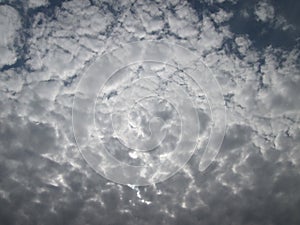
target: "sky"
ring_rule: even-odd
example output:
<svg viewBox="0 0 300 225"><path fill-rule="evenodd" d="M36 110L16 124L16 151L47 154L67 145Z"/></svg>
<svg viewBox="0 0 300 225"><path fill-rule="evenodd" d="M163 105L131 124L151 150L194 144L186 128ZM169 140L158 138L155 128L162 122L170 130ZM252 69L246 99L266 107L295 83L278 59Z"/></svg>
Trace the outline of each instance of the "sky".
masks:
<svg viewBox="0 0 300 225"><path fill-rule="evenodd" d="M300 19L298 15L300 4L297 0L164 0L73 0L67 1L53 0L0 0L0 223L6 225L17 224L132 225L164 224L243 225L300 225ZM179 150L173 154L177 144ZM124 168L117 163L125 163ZM108 156L115 159L109 162Z"/></svg>

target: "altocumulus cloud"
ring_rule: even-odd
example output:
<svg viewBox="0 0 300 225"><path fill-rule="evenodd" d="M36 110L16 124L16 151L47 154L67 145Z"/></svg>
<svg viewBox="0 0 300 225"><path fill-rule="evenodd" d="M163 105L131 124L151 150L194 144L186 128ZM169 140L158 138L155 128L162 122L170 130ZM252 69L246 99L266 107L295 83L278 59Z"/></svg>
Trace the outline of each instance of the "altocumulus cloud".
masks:
<svg viewBox="0 0 300 225"><path fill-rule="evenodd" d="M9 1L0 2L0 67L1 73L0 80L0 212L1 224L179 224L279 225L284 224L295 225L300 223L300 132L299 103L300 87L299 53L299 22L294 11L300 5L289 0L289 6L284 6L274 1L256 1L250 5L245 1L226 0L125 1L76 0L66 1ZM188 46L211 68L222 88L227 112L227 131L220 153L208 169L203 172L198 172L199 154L195 155L182 171L166 181L152 186L140 187L129 187L113 183L95 173L82 158L76 146L72 131L72 104L77 85L88 66L98 57L128 42L162 39ZM204 113L199 120L204 127L209 118Z"/></svg>

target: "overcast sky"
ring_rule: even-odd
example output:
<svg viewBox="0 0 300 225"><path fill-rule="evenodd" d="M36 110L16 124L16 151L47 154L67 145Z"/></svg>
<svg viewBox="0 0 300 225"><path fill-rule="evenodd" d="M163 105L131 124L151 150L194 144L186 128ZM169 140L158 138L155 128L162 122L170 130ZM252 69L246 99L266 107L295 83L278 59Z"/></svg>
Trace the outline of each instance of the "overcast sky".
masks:
<svg viewBox="0 0 300 225"><path fill-rule="evenodd" d="M69 1L51 0L0 0L0 207L0 225L64 224L143 225L153 224L254 225L300 225L300 219L300 16L300 2L296 0L279 1L275 0L163 0L73 0ZM199 163L204 153L199 146L189 162L177 173L166 180L152 185L142 186L123 185L99 175L97 169L91 167L81 155L74 136L72 121L73 98L79 95L78 86L90 67L101 61L101 56L128 43L145 40L161 40L189 48L201 63L207 66L221 88L225 107L227 128L224 140L217 156L205 170L199 170ZM139 70L157 74L162 71L174 75L174 83L186 87L188 94L196 104L202 136L208 138L212 122L221 123L222 114L213 119L209 114L209 103L201 100L205 93L193 87L192 81L182 77L185 70L149 65L134 67L123 72L139 78ZM157 156L171 151L179 136L177 114L173 106L162 100L159 106L150 99L146 104L151 110L134 109L141 114L161 116L169 129L168 133L159 133L155 140L165 136L171 142L146 142L150 145L162 144L161 152L151 154L146 160L159 160ZM112 137L104 140L114 157L127 163L144 163L139 154L130 152L126 155ZM117 96L124 103L133 83L130 79L120 83L119 78L111 81L111 85L121 85L107 98L114 102ZM128 135L127 131L117 125L121 123L116 116L115 127L119 135ZM139 147L139 141L131 136L125 144ZM109 66L126 59L126 52L115 61L107 61ZM100 117L111 111L99 103ZM134 91L146 90L151 82L140 84ZM177 57L170 52L163 55L171 60ZM111 134L109 129L99 129L102 134ZM123 105L111 103L121 111ZM173 98L180 103L182 94ZM103 127L106 121L95 121ZM211 87L210 95L218 91ZM161 121L152 124L154 129ZM213 103L221 100L211 98ZM180 60L190 61L182 56Z"/></svg>

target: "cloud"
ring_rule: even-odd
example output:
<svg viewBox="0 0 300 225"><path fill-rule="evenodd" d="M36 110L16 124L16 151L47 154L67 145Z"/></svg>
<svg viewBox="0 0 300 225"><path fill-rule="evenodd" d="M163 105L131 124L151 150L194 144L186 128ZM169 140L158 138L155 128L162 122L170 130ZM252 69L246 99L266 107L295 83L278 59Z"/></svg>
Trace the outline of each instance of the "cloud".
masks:
<svg viewBox="0 0 300 225"><path fill-rule="evenodd" d="M1 51L0 68L1 68L5 65L9 65L14 64L17 58L17 54L15 49L14 46L14 41L16 41L18 33L17 32L19 28L20 30L21 24L20 17L17 11L13 8L9 6L4 5L0 5L0 35L1 33L0 40L0 53Z"/></svg>
<svg viewBox="0 0 300 225"><path fill-rule="evenodd" d="M45 6L48 4L48 0L29 0L28 3L29 8L34 8L38 7Z"/></svg>
<svg viewBox="0 0 300 225"><path fill-rule="evenodd" d="M275 11L272 5L265 1L261 2L259 2L256 7L254 12L257 17L257 19L263 22L265 22L269 20L273 20L275 15Z"/></svg>
<svg viewBox="0 0 300 225"><path fill-rule="evenodd" d="M200 4L207 10L199 15L199 9L195 5L176 1L165 3L154 1L145 2L109 1L88 1L74 0L64 2L55 8L53 16L48 14L45 2L31 3L31 7L37 7L29 27L29 36L26 45L28 52L22 53L26 59L25 67L14 66L1 72L0 83L0 172L0 211L1 221L6 224L102 224L273 224L298 224L300 174L299 170L300 160L298 148L300 138L299 121L299 49L294 45L292 51L270 45L258 49L250 35L234 32L229 21L236 18L234 8L226 9L221 0ZM110 182L93 171L82 158L76 146L71 127L73 97L80 78L97 57L125 43L144 39L151 40L161 38L190 47L210 67L222 87L227 109L227 132L220 152L216 159L206 171L198 172L198 166L202 153L201 147L184 169L166 181L152 186L130 188ZM1 48L5 57L1 58L1 67L14 64L18 56L13 40L17 37L21 22L19 11L3 3L0 7ZM257 20L266 23L278 24L277 8L264 1L256 4L254 13ZM205 110L200 109L200 121L204 128L209 128L210 119ZM282 22L280 26L290 26L288 22ZM179 78L178 83L188 82Z"/></svg>
<svg viewBox="0 0 300 225"><path fill-rule="evenodd" d="M275 9L271 3L267 1L264 1L257 3L255 7L254 12L257 21L269 24L272 28L278 29L284 31L293 31L297 28L292 24L289 24L286 18L281 14L277 11L275 11Z"/></svg>

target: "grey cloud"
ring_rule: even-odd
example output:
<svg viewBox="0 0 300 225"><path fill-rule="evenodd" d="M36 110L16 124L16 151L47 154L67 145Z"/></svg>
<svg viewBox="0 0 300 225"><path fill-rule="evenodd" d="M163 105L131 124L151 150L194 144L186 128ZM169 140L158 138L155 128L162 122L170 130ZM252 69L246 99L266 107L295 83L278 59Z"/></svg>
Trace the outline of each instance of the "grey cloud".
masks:
<svg viewBox="0 0 300 225"><path fill-rule="evenodd" d="M249 126L245 126L237 124L233 125L228 128L227 129L226 135L222 145L222 150L230 150L238 148L244 146L251 141L251 138L252 130Z"/></svg>
<svg viewBox="0 0 300 225"><path fill-rule="evenodd" d="M300 195L300 162L299 149L300 145L299 114L299 50L296 44L295 33L299 28L295 12L291 10L291 16L287 15L292 8L272 1L275 14L282 14L284 21L277 26L273 20L274 28L266 27L254 17L255 3L251 7L244 1L190 1L181 7L176 3L182 1L169 1L165 4L157 1L147 4L142 1L133 2L121 1L91 1L74 0L62 2L31 1L18 4L28 5L32 23L28 24L28 38L25 43L27 50L22 57L27 59L24 67L14 64L17 46L6 48L11 57L5 57L4 64L14 65L0 73L0 219L3 224L201 224L271 225L299 225ZM228 128L220 153L207 170L199 172L198 167L202 148L181 171L166 181L153 186L141 187L129 187L113 183L100 176L88 166L79 153L71 129L72 104L75 89L86 68L100 55L129 41L165 38L170 41L176 40L183 45L190 45L215 74L222 88L226 100ZM24 17L13 4L1 3L1 10L8 7L12 12L2 31L9 23L11 39L15 38L18 21ZM203 128L209 128L210 118L201 108L199 118ZM291 25L295 29L280 30L281 34L274 30L285 26ZM240 13L246 8L250 16ZM269 23L270 17L259 17ZM299 6L295 2L294 11Z"/></svg>

